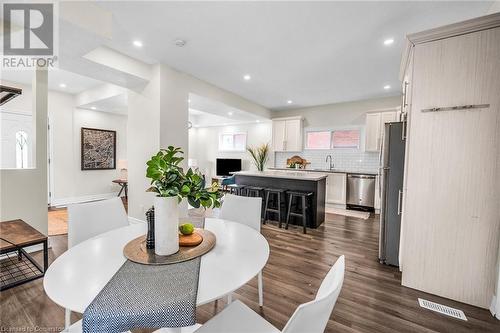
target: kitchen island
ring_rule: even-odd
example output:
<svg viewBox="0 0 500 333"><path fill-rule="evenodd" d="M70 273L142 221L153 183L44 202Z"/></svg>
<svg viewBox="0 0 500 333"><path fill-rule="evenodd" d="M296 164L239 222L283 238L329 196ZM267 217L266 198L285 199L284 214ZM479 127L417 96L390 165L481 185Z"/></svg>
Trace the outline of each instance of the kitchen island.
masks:
<svg viewBox="0 0 500 333"><path fill-rule="evenodd" d="M295 191L309 192L313 193L310 203L311 213L308 217L306 225L310 228L316 228L324 222L325 218L325 202L326 180L327 176L323 174L296 172L273 170L260 171L242 171L234 173L236 184L266 188L281 189ZM302 225L302 221L298 218L290 217L290 224L298 225Z"/></svg>

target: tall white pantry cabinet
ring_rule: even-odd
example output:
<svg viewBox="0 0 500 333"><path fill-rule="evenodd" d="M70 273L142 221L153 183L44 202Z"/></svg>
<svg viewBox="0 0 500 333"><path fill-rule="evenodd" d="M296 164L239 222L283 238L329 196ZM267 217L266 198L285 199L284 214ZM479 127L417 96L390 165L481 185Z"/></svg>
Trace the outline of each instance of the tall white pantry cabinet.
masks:
<svg viewBox="0 0 500 333"><path fill-rule="evenodd" d="M406 103L403 107L407 117L407 158L406 162L400 255L403 285L484 308L495 308L494 294L498 295L500 223L500 13L410 35L402 64L402 79L406 84Z"/></svg>

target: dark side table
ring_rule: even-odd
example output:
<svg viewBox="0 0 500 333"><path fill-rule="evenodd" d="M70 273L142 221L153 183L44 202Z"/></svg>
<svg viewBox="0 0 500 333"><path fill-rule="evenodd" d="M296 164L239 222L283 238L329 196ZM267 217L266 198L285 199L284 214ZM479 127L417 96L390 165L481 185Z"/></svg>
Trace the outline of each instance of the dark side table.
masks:
<svg viewBox="0 0 500 333"><path fill-rule="evenodd" d="M113 180L112 182L117 184L121 186L121 188L117 196L120 197L123 190L125 193L125 198L128 199L128 181L125 179L115 179L117 180Z"/></svg>
<svg viewBox="0 0 500 333"><path fill-rule="evenodd" d="M22 220L19 219L10 221L0 222L0 290L2 291L15 286L43 277L48 267L48 248L47 237L32 227ZM43 268L39 263L35 261L31 255L26 252L24 248L38 244L43 244Z"/></svg>

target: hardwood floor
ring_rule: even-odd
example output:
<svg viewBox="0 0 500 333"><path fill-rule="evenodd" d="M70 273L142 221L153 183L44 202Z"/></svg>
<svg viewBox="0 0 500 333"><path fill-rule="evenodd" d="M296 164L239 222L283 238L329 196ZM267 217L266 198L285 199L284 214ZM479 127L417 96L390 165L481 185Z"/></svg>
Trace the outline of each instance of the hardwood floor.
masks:
<svg viewBox="0 0 500 333"><path fill-rule="evenodd" d="M63 235L67 234L67 210L64 208L49 208L48 213L48 235L50 236Z"/></svg>
<svg viewBox="0 0 500 333"><path fill-rule="evenodd" d="M67 209L63 208L49 207L48 210L48 236L64 235L67 234L68 225L67 224ZM127 200L125 197L121 197L123 203L126 210L127 210Z"/></svg>
<svg viewBox="0 0 500 333"><path fill-rule="evenodd" d="M302 234L301 229L292 227L288 232L273 225L264 225L262 232L269 242L271 250L270 258L264 270L264 308L258 309L257 280L253 280L236 292L234 297L244 302L281 330L297 306L312 299L328 269L341 254L346 255L346 271L344 285L325 332L468 332L500 332L500 322L492 317L489 311L427 294L400 286L401 276L397 268L380 265L377 260L378 236L378 222L374 217L367 220L328 214L326 223L316 230L309 230L307 235ZM1 316L0 321L0 332L15 328L62 328L64 320L64 310L52 302L44 293L41 279L0 293ZM461 309L465 312L468 322L454 319L420 308L417 301L419 297ZM224 308L225 302L221 301L198 307L197 320L202 323ZM53 236L51 240L50 261L54 259L67 249L67 236ZM73 313L72 320L76 321L81 316Z"/></svg>

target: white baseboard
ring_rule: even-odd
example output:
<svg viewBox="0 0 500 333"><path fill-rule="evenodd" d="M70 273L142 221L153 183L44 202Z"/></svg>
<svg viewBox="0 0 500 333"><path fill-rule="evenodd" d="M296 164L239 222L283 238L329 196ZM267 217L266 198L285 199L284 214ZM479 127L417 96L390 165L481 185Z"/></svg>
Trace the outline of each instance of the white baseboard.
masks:
<svg viewBox="0 0 500 333"><path fill-rule="evenodd" d="M118 192L113 192L111 193L97 194L77 197L59 198L58 199L54 198L51 203L51 206L59 208L60 207L65 207L68 205L72 204L88 202L109 199L117 196Z"/></svg>
<svg viewBox="0 0 500 333"><path fill-rule="evenodd" d="M146 221L132 217L129 216L128 219L130 224L146 223Z"/></svg>
<svg viewBox="0 0 500 333"><path fill-rule="evenodd" d="M489 309L493 316L499 320L500 320L500 301L497 301L497 298L494 294L492 300L492 301Z"/></svg>

